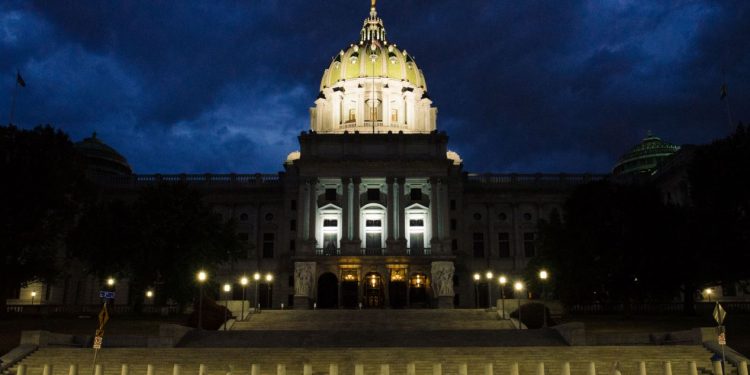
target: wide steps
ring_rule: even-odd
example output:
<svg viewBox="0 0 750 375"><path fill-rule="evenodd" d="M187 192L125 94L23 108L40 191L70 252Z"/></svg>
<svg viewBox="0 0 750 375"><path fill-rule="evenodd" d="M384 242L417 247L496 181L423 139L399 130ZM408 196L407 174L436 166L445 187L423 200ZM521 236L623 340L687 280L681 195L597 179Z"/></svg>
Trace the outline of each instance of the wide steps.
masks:
<svg viewBox="0 0 750 375"><path fill-rule="evenodd" d="M569 361L572 375L587 375L590 361L595 362L599 374L611 374L614 363L618 361L622 375L637 375L639 361L645 361L648 375L664 375L664 361L671 361L673 375L688 375L688 361L695 361L700 370L711 370L710 352L697 345L681 346L572 347L516 347L494 348L474 347L432 348L242 348L138 348L105 348L99 352L97 362L104 366L104 375L121 375L121 365L125 363L129 365L131 375L145 375L148 363L155 366L155 375L172 375L172 368L175 363L182 364L182 375L198 375L199 364L207 365L207 375L249 375L251 363L260 364L261 375L277 375L277 364L284 364L288 375L301 375L304 363L312 364L313 375L328 374L329 363L338 363L340 375L354 375L354 364L363 364L365 375L381 375L381 364L389 364L389 375L406 375L407 363L415 363L416 375L433 375L433 364L442 363L442 373L446 375L457 375L460 364L467 363L469 375L485 375L485 364L492 363L495 375L509 375L512 363L519 362L520 375L536 375L538 362L544 362L546 375L560 375L563 362ZM21 362L27 366L27 375L41 375L45 364L53 365L52 375L68 375L69 364L78 364L80 375L92 373L93 349L56 348L42 348Z"/></svg>

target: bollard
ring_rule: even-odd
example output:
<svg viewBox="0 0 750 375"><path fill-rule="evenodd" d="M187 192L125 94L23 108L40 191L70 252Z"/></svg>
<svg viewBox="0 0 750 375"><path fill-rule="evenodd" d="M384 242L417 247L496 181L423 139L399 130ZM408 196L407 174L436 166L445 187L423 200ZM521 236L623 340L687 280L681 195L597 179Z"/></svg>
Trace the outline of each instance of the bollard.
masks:
<svg viewBox="0 0 750 375"><path fill-rule="evenodd" d="M537 368L536 375L545 375L545 367L544 362L539 362Z"/></svg>
<svg viewBox="0 0 750 375"><path fill-rule="evenodd" d="M277 364L277 375L286 375L286 368L285 364Z"/></svg>
<svg viewBox="0 0 750 375"><path fill-rule="evenodd" d="M389 364L381 364L380 369L380 375L389 375L390 373L390 371Z"/></svg>
<svg viewBox="0 0 750 375"><path fill-rule="evenodd" d="M24 364L20 364L17 369L17 375L26 375L27 371L27 366Z"/></svg>
<svg viewBox="0 0 750 375"><path fill-rule="evenodd" d="M493 363L486 363L484 367L484 375L493 375L494 371L493 367Z"/></svg>
<svg viewBox="0 0 750 375"><path fill-rule="evenodd" d="M442 364L440 363L433 363L432 370L432 375L442 375Z"/></svg>
<svg viewBox="0 0 750 375"><path fill-rule="evenodd" d="M671 362L668 360L664 362L664 374L662 375L672 375L672 369Z"/></svg>
<svg viewBox="0 0 750 375"><path fill-rule="evenodd" d="M510 367L510 375L519 375L519 363L517 362L513 362Z"/></svg>
<svg viewBox="0 0 750 375"><path fill-rule="evenodd" d="M571 375L570 370L570 362L567 361L563 363L561 369L561 375Z"/></svg>
<svg viewBox="0 0 750 375"><path fill-rule="evenodd" d="M258 364L251 364L250 375L260 375L260 365Z"/></svg>
<svg viewBox="0 0 750 375"><path fill-rule="evenodd" d="M199 367L199 375L207 375L207 369L205 364L200 364ZM147 374L150 375L154 375L152 374Z"/></svg>
<svg viewBox="0 0 750 375"><path fill-rule="evenodd" d="M589 363L589 366L587 375L596 375L596 368L595 361L594 363L593 361Z"/></svg>
<svg viewBox="0 0 750 375"><path fill-rule="evenodd" d="M331 363L329 366L329 375L338 375L339 373L338 368L338 364L334 363Z"/></svg>
<svg viewBox="0 0 750 375"><path fill-rule="evenodd" d="M147 366L147 370L146 374L149 375L153 375L155 374L154 367L152 364L148 364ZM202 364L201 366L203 366Z"/></svg>
<svg viewBox="0 0 750 375"><path fill-rule="evenodd" d="M181 375L182 371L182 367L180 364L176 364L176 362L173 366L173 375Z"/></svg>
<svg viewBox="0 0 750 375"><path fill-rule="evenodd" d="M103 375L103 365L101 364L96 364L94 370L94 375Z"/></svg>
<svg viewBox="0 0 750 375"><path fill-rule="evenodd" d="M721 361L713 361L712 363L712 367L714 375L724 375L722 369L722 365Z"/></svg>
<svg viewBox="0 0 750 375"><path fill-rule="evenodd" d="M69 371L69 375L78 375L78 365L76 364L70 364Z"/></svg>
<svg viewBox="0 0 750 375"><path fill-rule="evenodd" d="M621 367L619 361L615 361L613 364L612 369L612 374L610 375L622 375L621 371ZM668 374L663 374L666 375Z"/></svg>
<svg viewBox="0 0 750 375"><path fill-rule="evenodd" d="M412 362L412 363L407 364L407 375L416 375L415 365L416 364Z"/></svg>
<svg viewBox="0 0 750 375"><path fill-rule="evenodd" d="M458 367L458 375L468 375L468 367L466 363L460 363Z"/></svg>
<svg viewBox="0 0 750 375"><path fill-rule="evenodd" d="M363 364L355 364L355 375L364 375L364 369Z"/></svg>
<svg viewBox="0 0 750 375"><path fill-rule="evenodd" d="M48 364L45 364L43 368L43 370L42 374L45 375L53 375L53 366Z"/></svg>
<svg viewBox="0 0 750 375"><path fill-rule="evenodd" d="M129 375L129 365L127 364L122 364L121 367L121 375Z"/></svg>
<svg viewBox="0 0 750 375"><path fill-rule="evenodd" d="M738 375L748 375L748 365L746 361L740 361L740 362L737 369L738 371Z"/></svg>
<svg viewBox="0 0 750 375"><path fill-rule="evenodd" d="M688 375L698 375L698 373L697 366L695 361L689 361L688 366Z"/></svg>
<svg viewBox="0 0 750 375"><path fill-rule="evenodd" d="M312 365L308 363L304 363L306 364L303 364L303 375L312 375Z"/></svg>
<svg viewBox="0 0 750 375"><path fill-rule="evenodd" d="M645 361L640 361L639 364L639 375L647 375L647 372L646 365Z"/></svg>

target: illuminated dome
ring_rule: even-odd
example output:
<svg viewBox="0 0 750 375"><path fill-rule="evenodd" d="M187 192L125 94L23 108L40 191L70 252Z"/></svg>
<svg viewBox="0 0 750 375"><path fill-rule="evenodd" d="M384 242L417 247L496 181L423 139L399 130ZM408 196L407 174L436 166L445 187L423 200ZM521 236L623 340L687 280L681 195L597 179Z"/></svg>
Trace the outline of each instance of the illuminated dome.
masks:
<svg viewBox="0 0 750 375"><path fill-rule="evenodd" d="M410 133L428 133L435 130L437 109L431 106L432 102L427 93L426 81L413 56L406 51L386 39L386 32L382 19L378 17L374 0L369 15L364 21L359 41L351 44L334 56L328 68L324 71L315 105L311 110L311 129L319 133L341 133L345 132L376 133L397 132Z"/></svg>
<svg viewBox="0 0 750 375"><path fill-rule="evenodd" d="M621 157L613 169L613 175L645 173L650 173L657 169L661 162L679 150L679 146L662 141L659 137L653 136L650 132L641 142Z"/></svg>

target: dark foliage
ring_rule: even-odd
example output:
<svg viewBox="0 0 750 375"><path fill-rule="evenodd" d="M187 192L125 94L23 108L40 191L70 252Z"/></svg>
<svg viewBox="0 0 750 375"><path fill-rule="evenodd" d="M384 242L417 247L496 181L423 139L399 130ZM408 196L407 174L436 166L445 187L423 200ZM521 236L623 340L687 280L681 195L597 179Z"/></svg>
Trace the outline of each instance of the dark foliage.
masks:
<svg viewBox="0 0 750 375"><path fill-rule="evenodd" d="M543 314L547 314L547 326L550 327L556 324L551 317L549 309L545 307L542 303L530 303L521 305L521 321L528 329L535 329L542 328L544 323L544 318ZM509 315L514 319L518 319L519 313L518 308Z"/></svg>
<svg viewBox="0 0 750 375"><path fill-rule="evenodd" d="M2 254L0 265L0 315L5 311L5 298L12 289L32 281L53 280L65 256L61 249L64 238L90 193L90 187L85 180L85 165L66 134L47 125L30 130L23 130L12 126L0 128L0 175L4 176L0 187L0 247Z"/></svg>
<svg viewBox="0 0 750 375"><path fill-rule="evenodd" d="M204 295L202 306L202 310L201 325L203 329L212 330L217 330L227 319L235 318L229 310L224 306L219 304L214 300ZM199 301L197 298L193 305L193 312L188 317L187 326L197 328L199 319L198 314L200 307Z"/></svg>

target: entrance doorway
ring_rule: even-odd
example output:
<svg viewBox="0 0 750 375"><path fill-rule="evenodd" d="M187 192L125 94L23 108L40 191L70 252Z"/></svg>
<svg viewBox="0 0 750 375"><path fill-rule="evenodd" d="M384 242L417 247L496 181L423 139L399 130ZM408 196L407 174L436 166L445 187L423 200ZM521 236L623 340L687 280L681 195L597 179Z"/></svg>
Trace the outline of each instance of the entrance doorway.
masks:
<svg viewBox="0 0 750 375"><path fill-rule="evenodd" d="M272 304L272 295L273 291L271 285L264 283L260 283L258 290L259 291L258 298L258 303L262 309L267 309L271 308Z"/></svg>
<svg viewBox="0 0 750 375"><path fill-rule="evenodd" d="M327 309L336 308L338 307L338 281L336 276L331 273L324 273L319 277L317 287L317 308Z"/></svg>
<svg viewBox="0 0 750 375"><path fill-rule="evenodd" d="M377 273L368 273L365 277L364 293L364 297L365 301L364 303L365 307L370 308L378 308L383 307L384 299L384 293L382 285L382 280L381 276Z"/></svg>
<svg viewBox="0 0 750 375"><path fill-rule="evenodd" d="M358 295L358 283L356 279L350 280L344 278L341 285L342 308L354 309L358 307L359 300Z"/></svg>
<svg viewBox="0 0 750 375"><path fill-rule="evenodd" d="M425 274L421 273L416 273L411 276L409 283L410 290L409 291L409 299L410 307L429 307L428 295L427 290L427 278Z"/></svg>

